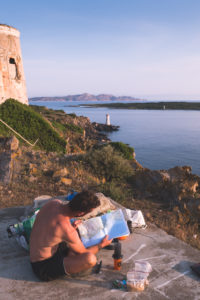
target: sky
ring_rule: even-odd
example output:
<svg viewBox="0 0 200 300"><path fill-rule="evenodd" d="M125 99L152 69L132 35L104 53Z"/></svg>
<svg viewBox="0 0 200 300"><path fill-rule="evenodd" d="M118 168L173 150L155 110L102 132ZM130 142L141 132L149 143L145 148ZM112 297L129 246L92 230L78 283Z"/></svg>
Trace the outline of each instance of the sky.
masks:
<svg viewBox="0 0 200 300"><path fill-rule="evenodd" d="M106 93L118 96L123 95L164 100L171 99L200 99L200 0L194 0L55 0L5 0L1 0L0 9L0 23L10 25L20 30L21 34L21 45L28 97L43 96L60 96L85 93L97 94Z"/></svg>

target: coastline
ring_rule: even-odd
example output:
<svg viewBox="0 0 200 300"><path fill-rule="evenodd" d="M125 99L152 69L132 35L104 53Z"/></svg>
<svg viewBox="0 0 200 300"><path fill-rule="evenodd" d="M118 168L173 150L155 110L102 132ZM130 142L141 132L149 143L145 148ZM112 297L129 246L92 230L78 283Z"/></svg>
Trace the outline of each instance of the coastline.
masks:
<svg viewBox="0 0 200 300"><path fill-rule="evenodd" d="M117 103L113 103L89 104L91 105L86 104L82 104L80 105L85 106L93 108L97 108L104 107L112 109L126 109L131 110L129 109L137 110L141 109L154 110L200 110L200 102L165 102L160 101L161 102L136 103L121 103L123 102Z"/></svg>
<svg viewBox="0 0 200 300"><path fill-rule="evenodd" d="M6 138L2 143L0 164L2 168L1 173L3 177L0 183L0 208L30 205L35 197L42 195L49 195L54 196L65 195L72 190L79 191L83 189L90 189L103 193L128 208L135 210L142 210L147 221L155 224L166 231L200 250L200 177L191 173L191 168L187 166L181 167L175 167L167 170L151 170L140 165L134 157L135 151L125 144L109 142L109 138L95 129L96 125L91 123L88 117L79 117L74 114L67 114L61 110L54 110L41 107L31 107L47 121L66 142L66 153L58 153L41 149L28 147L15 139ZM28 121L27 130L31 129ZM105 132L105 124L101 127Z"/></svg>

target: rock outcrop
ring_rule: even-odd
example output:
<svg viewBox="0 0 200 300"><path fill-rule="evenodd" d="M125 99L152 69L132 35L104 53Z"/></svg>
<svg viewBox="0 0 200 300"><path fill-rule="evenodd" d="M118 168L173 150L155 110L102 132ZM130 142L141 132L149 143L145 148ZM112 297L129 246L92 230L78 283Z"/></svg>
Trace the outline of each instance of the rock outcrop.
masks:
<svg viewBox="0 0 200 300"><path fill-rule="evenodd" d="M119 130L119 126L111 125L104 124L93 122L92 124L96 130L101 132L104 131L102 132L107 132L118 131Z"/></svg>
<svg viewBox="0 0 200 300"><path fill-rule="evenodd" d="M141 169L137 169L133 179L133 183L137 197L142 198L146 198L153 199L169 206L170 210L177 206L180 210L190 210L192 215L194 212L200 216L200 196L199 192L200 182L200 177L191 173L191 167L187 166L181 167L175 167L168 170L159 170Z"/></svg>
<svg viewBox="0 0 200 300"><path fill-rule="evenodd" d="M18 148L19 147L19 143L18 139L14 136L12 137L4 137L6 138L1 137L0 140L0 182L4 183L2 184L6 184L10 183L13 174L13 170L14 158L16 157Z"/></svg>

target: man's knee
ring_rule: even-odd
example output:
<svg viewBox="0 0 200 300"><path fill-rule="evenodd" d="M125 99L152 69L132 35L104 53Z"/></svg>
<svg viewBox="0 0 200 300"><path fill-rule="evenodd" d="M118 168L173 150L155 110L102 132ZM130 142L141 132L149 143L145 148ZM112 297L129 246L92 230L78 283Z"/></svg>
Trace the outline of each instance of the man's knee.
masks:
<svg viewBox="0 0 200 300"><path fill-rule="evenodd" d="M87 252L86 255L86 260L88 264L92 267L96 265L97 260L95 255L89 252Z"/></svg>

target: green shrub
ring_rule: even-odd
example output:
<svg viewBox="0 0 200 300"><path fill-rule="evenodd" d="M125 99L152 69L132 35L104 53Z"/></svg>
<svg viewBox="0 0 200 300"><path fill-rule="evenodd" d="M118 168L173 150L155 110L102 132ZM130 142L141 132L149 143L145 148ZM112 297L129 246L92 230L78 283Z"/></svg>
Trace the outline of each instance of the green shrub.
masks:
<svg viewBox="0 0 200 300"><path fill-rule="evenodd" d="M109 145L107 145L107 146L100 149L94 150L93 150L87 154L85 159L86 161L89 165L92 171L96 175L106 179L106 181L119 180L124 180L130 177L133 173L133 169L129 163L129 161L125 159L121 156Z"/></svg>
<svg viewBox="0 0 200 300"><path fill-rule="evenodd" d="M77 133L83 134L83 128L79 126L72 124L66 124L64 125L66 129Z"/></svg>
<svg viewBox="0 0 200 300"><path fill-rule="evenodd" d="M0 118L4 121L31 143L33 143L39 138L37 145L38 147L47 151L58 152L65 152L66 143L64 139L62 139L59 135L41 115L33 110L30 106L21 103L13 99L9 99L0 105ZM6 131L9 136L11 131L4 125L0 121L0 134L4 135Z"/></svg>
<svg viewBox="0 0 200 300"><path fill-rule="evenodd" d="M66 123L68 124L63 124L59 122L58 123L58 119L57 121L52 121L52 125L57 129L63 132L66 132L66 130L72 131L73 132L82 134L83 132L83 128L79 126L72 124Z"/></svg>
<svg viewBox="0 0 200 300"><path fill-rule="evenodd" d="M63 114L65 114L65 111L61 109L55 111Z"/></svg>
<svg viewBox="0 0 200 300"><path fill-rule="evenodd" d="M127 185L124 185L118 182L112 181L113 182L106 183L100 186L98 190L103 193L107 196L112 198L114 200L118 202L123 205L127 199L132 197L132 192L128 187L127 189Z"/></svg>
<svg viewBox="0 0 200 300"><path fill-rule="evenodd" d="M124 158L130 160L132 160L133 159L134 149L135 148L131 147L128 145L121 142L110 142L109 144L97 145L94 146L95 149L101 149L108 146L109 145L120 155Z"/></svg>
<svg viewBox="0 0 200 300"><path fill-rule="evenodd" d="M75 113L74 113L67 114L73 118L76 118L77 117Z"/></svg>
<svg viewBox="0 0 200 300"><path fill-rule="evenodd" d="M45 106L32 105L29 105L29 107L30 107L37 112L41 112L47 109L46 108Z"/></svg>
<svg viewBox="0 0 200 300"><path fill-rule="evenodd" d="M128 145L121 142L111 142L110 145L126 159L131 160L133 159L134 148L129 146Z"/></svg>
<svg viewBox="0 0 200 300"><path fill-rule="evenodd" d="M35 110L35 111L40 113L40 112L44 114L51 115L65 115L65 114L64 110L58 109L60 110L55 110L48 108L44 106L33 105L29 105L29 107L30 107Z"/></svg>
<svg viewBox="0 0 200 300"><path fill-rule="evenodd" d="M63 125L63 124L56 121L53 121L51 122L54 127L55 128L63 132L64 131L66 131L65 125Z"/></svg>

